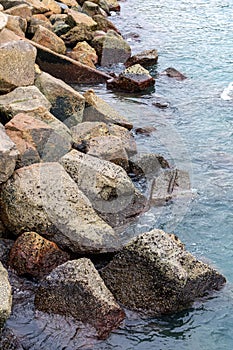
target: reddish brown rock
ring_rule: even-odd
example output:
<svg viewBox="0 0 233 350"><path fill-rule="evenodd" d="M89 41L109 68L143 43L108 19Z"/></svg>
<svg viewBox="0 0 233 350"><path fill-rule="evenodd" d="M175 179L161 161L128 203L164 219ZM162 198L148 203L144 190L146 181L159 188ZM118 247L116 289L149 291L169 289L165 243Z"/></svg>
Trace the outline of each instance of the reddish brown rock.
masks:
<svg viewBox="0 0 233 350"><path fill-rule="evenodd" d="M13 16L17 16L27 19L25 20L30 20L30 19L32 15L32 7L27 4L19 4L21 5L14 6L5 11L5 13Z"/></svg>
<svg viewBox="0 0 233 350"><path fill-rule="evenodd" d="M60 14L61 12L61 7L57 4L55 0L42 0L42 2L49 10L50 12L51 10L53 14Z"/></svg>
<svg viewBox="0 0 233 350"><path fill-rule="evenodd" d="M130 67L120 74L118 78L113 78L107 81L107 87L111 89L132 92L140 92L154 86L155 82L155 79L151 76L150 75L148 71L138 64L135 65Z"/></svg>
<svg viewBox="0 0 233 350"><path fill-rule="evenodd" d="M140 64L141 66L146 67L151 66L157 63L158 59L158 51L154 49L152 50L146 50L142 52L130 57L125 63L125 67L129 67L136 64Z"/></svg>
<svg viewBox="0 0 233 350"><path fill-rule="evenodd" d="M26 166L31 164L40 162L41 160L46 161L58 161L59 158L65 154L71 149L71 142L58 133L50 126L42 121L38 120L33 117L22 113L17 115L9 122L5 126L7 134L16 145L17 148L20 153L19 159L17 162L18 167Z"/></svg>
<svg viewBox="0 0 233 350"><path fill-rule="evenodd" d="M11 249L9 259L9 266L16 271L18 275L29 275L35 277L40 278L50 273L54 268L63 263L69 260L69 254L65 252L58 248L56 244L42 237L35 232L25 232L20 236L19 236Z"/></svg>
<svg viewBox="0 0 233 350"><path fill-rule="evenodd" d="M187 79L187 77L183 74L175 69L175 68L170 67L164 70L164 71L159 74L161 75L165 75L171 78L174 78L178 80L182 80L180 81Z"/></svg>
<svg viewBox="0 0 233 350"><path fill-rule="evenodd" d="M89 66L95 68L95 65L98 61L98 57L94 48L92 48L85 40L84 42L80 42L74 47L72 51L67 53L67 56L80 62L81 63Z"/></svg>
<svg viewBox="0 0 233 350"><path fill-rule="evenodd" d="M66 47L62 39L61 39L55 34L51 31L44 27L40 25L39 25L32 39L35 42L43 46L47 47L51 50L55 52L60 54L64 54L66 51Z"/></svg>
<svg viewBox="0 0 233 350"><path fill-rule="evenodd" d="M77 25L82 24L84 25L91 30L93 30L97 29L97 23L89 16L84 13L82 13L72 9L69 9L66 11L67 15L66 23L70 25L72 27L79 26Z"/></svg>

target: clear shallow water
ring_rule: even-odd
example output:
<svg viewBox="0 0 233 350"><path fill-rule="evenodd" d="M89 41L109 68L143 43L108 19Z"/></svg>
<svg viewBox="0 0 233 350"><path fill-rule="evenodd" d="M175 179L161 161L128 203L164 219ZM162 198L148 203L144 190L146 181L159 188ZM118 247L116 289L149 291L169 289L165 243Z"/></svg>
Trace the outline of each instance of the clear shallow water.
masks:
<svg viewBox="0 0 233 350"><path fill-rule="evenodd" d="M153 125L158 129L149 137L136 136L139 152L150 152L161 153L176 166L189 171L195 195L190 199L173 203L162 208L152 209L142 217L130 229L132 234L159 227L169 232L175 232L191 252L213 265L226 276L228 282L225 288L207 300L198 301L190 309L178 314L163 318L147 320L138 320L131 314L123 327L113 333L107 341L96 342L90 337L88 341L84 341L84 330L71 320L61 319L57 316L49 319L37 313L34 318L29 292L29 307L24 306L24 313L21 318L22 309L11 318L8 323L22 339L25 349L37 350L41 349L60 350L88 349L103 350L112 349L123 350L166 350L190 349L195 350L231 350L233 346L233 276L232 271L233 257L233 102L222 101L219 96L223 89L233 78L233 37L233 2L212 0L204 1L146 0L142 2L130 0L121 4L122 8L120 15L115 15L112 19L132 45L133 53L152 48L157 48L159 52L159 63L152 71L155 75L170 66L175 67L189 78L181 83L163 76L157 78L155 91L144 95L133 96L113 93L100 84L95 89L97 94L110 103L137 126ZM152 105L159 97L170 103L168 109L161 110Z"/></svg>

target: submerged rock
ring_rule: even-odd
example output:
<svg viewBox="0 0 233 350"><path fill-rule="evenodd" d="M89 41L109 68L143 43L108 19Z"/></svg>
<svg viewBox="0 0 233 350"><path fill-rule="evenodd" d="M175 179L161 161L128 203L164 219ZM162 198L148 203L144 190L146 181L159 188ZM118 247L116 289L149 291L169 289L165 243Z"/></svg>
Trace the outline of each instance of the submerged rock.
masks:
<svg viewBox="0 0 233 350"><path fill-rule="evenodd" d="M64 315L70 315L77 319L90 324L96 328L99 339L106 339L111 331L119 326L125 317L125 313L116 302L112 294L107 288L93 264L89 259L83 258L78 260L69 261L53 270L41 283L36 293L35 300L35 304L36 308L42 311L50 313L56 313Z"/></svg>
<svg viewBox="0 0 233 350"><path fill-rule="evenodd" d="M226 281L224 277L211 267L198 260L191 254L185 250L184 246L176 236L167 234L163 231L154 229L156 230L142 234L128 243L113 259L108 265L101 270L101 275L106 284L118 301L128 308L141 312L152 317L181 310L190 306L195 299L205 296L208 292L220 289Z"/></svg>
<svg viewBox="0 0 233 350"><path fill-rule="evenodd" d="M176 169L171 169L160 173L157 177L154 178L150 200L152 205L159 205L163 204L170 199L179 196L192 196L191 187L191 181L188 172L182 170Z"/></svg>
<svg viewBox="0 0 233 350"><path fill-rule="evenodd" d="M35 277L40 278L50 273L54 268L63 263L69 260L69 254L63 251L54 243L50 241L45 239L35 232L25 232L19 236L11 249L9 257L9 266L15 270L18 275L26 275Z"/></svg>
<svg viewBox="0 0 233 350"><path fill-rule="evenodd" d="M161 75L165 75L171 78L174 78L178 80L184 80L188 78L183 74L175 69L175 68L170 67L164 70L164 71L159 74Z"/></svg>
<svg viewBox="0 0 233 350"><path fill-rule="evenodd" d="M131 66L122 72L119 76L120 77L109 79L107 82L107 87L111 89L121 90L125 91L134 92L140 92L145 90L155 85L155 79L150 75L148 70L144 69L140 64L136 64L132 66Z"/></svg>
<svg viewBox="0 0 233 350"><path fill-rule="evenodd" d="M24 350L20 343L19 339L15 336L11 329L4 327L2 331L0 331L0 349L5 350Z"/></svg>
<svg viewBox="0 0 233 350"><path fill-rule="evenodd" d="M76 184L59 163L39 163L18 169L8 181L3 184L1 193L2 213L1 211L2 220L6 227L12 232L17 235L26 231L32 231L39 232L48 239L54 242L60 247L76 253L91 253L110 252L118 250L120 245L117 235L112 228L97 215L87 197L81 192Z"/></svg>
<svg viewBox="0 0 233 350"><path fill-rule="evenodd" d="M19 154L18 150L13 142L6 133L4 128L0 122L0 184L8 180L9 176L10 177L14 171Z"/></svg>
<svg viewBox="0 0 233 350"><path fill-rule="evenodd" d="M83 96L76 91L71 87L59 79L55 78L47 73L43 72L37 75L35 82L35 84L38 88L43 94L50 102L52 106L51 109L51 113L55 116L67 126L71 127L81 122L83 118L83 112L85 104L85 100Z"/></svg>
<svg viewBox="0 0 233 350"><path fill-rule="evenodd" d="M15 88L21 86L26 86L34 84L34 67L36 56L36 49L29 43L23 41L17 40L19 41L11 41L1 44L0 45L0 63L1 61L0 70L0 93L5 93L9 92Z"/></svg>
<svg viewBox="0 0 233 350"><path fill-rule="evenodd" d="M0 329L2 328L5 322L10 315L11 311L12 300L11 291L11 287L8 278L8 274L7 270L3 267L2 263L0 261Z"/></svg>

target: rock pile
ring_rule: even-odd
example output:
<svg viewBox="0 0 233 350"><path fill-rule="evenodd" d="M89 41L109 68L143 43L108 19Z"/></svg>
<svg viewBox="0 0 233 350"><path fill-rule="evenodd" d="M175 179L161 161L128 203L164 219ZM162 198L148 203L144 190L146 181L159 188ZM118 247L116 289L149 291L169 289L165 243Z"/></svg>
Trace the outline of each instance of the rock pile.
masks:
<svg viewBox="0 0 233 350"><path fill-rule="evenodd" d="M52 0L2 0L0 10L0 259L11 273L36 280L39 285L35 299L35 305L40 311L71 316L94 327L99 338L104 339L124 320L125 314L119 303L132 309L155 315L176 311L187 306L193 301L210 290L219 289L225 282L224 277L186 252L179 241L165 233L157 230L145 234L126 245L122 232L124 227L152 205L161 204L177 196L190 194L190 181L187 173L171 167L160 154L138 154L131 123L90 89L83 93L74 90L68 83L92 83L107 82L108 87L133 92L140 92L154 85L154 79L145 68L156 63L158 58L156 49L131 57L131 49L112 22L107 17L111 11L119 11L120 6L117 0L86 1L66 0L59 2ZM6 268L0 262L0 329L11 314L11 289ZM112 65L124 62L128 68L117 77L113 78L95 67ZM112 261L98 273L89 256L103 254L115 255ZM140 191L135 185L137 178L143 177L148 192ZM157 130L153 129L141 133L147 134ZM2 334L8 334L6 328Z"/></svg>

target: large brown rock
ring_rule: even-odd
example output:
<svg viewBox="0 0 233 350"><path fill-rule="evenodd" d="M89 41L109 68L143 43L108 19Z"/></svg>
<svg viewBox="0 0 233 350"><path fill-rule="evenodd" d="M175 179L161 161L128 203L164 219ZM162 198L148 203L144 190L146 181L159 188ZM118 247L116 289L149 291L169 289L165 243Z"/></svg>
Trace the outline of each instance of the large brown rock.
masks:
<svg viewBox="0 0 233 350"><path fill-rule="evenodd" d="M149 73L149 71L144 68L139 64L134 64L136 65L131 66L122 72L117 78L113 78L107 81L107 87L113 89L132 92L140 92L154 86L155 82L155 80Z"/></svg>
<svg viewBox="0 0 233 350"><path fill-rule="evenodd" d="M42 161L57 161L71 149L71 140L62 135L46 123L32 116L25 114L18 114L5 125L6 131L8 135L15 144L20 154L17 164L18 167L26 166L35 163Z"/></svg>
<svg viewBox="0 0 233 350"><path fill-rule="evenodd" d="M52 106L51 113L64 123L66 126L71 127L81 122L83 118L83 113L85 102L84 97L71 87L61 80L54 77L47 73L43 72L37 75L35 82L35 84L43 94L50 102Z"/></svg>
<svg viewBox="0 0 233 350"><path fill-rule="evenodd" d="M5 26L16 34L21 37L25 37L25 33L27 28L27 21L26 19L19 16L14 16L8 15L7 18L7 26Z"/></svg>
<svg viewBox="0 0 233 350"><path fill-rule="evenodd" d="M0 184L8 180L8 179L12 174L14 170L16 165L16 161L19 155L19 153L15 145L6 133L4 128L1 123L0 126Z"/></svg>
<svg viewBox="0 0 233 350"><path fill-rule="evenodd" d="M131 53L131 49L128 43L117 33L113 30L109 30L105 35L95 37L92 41L92 46L95 48L99 58L99 64L102 66L109 66L113 64L119 63L123 63L130 57Z"/></svg>
<svg viewBox="0 0 233 350"><path fill-rule="evenodd" d="M22 86L26 86L34 84L34 67L36 56L36 49L30 44L26 42L22 41L10 41L0 45L0 93L6 93L12 90L17 87Z"/></svg>
<svg viewBox="0 0 233 350"><path fill-rule="evenodd" d="M16 271L18 275L26 275L35 277L40 278L48 274L55 268L60 265L69 260L69 254L63 251L54 243L50 241L45 239L35 232L25 232L18 237L10 251L9 260L9 265L12 269Z"/></svg>
<svg viewBox="0 0 233 350"><path fill-rule="evenodd" d="M31 20L30 19L32 15L32 8L29 4L25 3L21 3L21 4L11 7L5 11L5 13L14 16L18 16L23 18L27 20Z"/></svg>
<svg viewBox="0 0 233 350"><path fill-rule="evenodd" d="M53 270L41 283L36 293L35 300L35 304L36 308L42 311L50 313L56 313L68 316L70 315L79 320L85 323L89 323L96 328L99 339L106 339L111 331L119 326L125 317L125 313L116 302L112 294L107 288L93 264L89 259L83 258L78 260L69 261Z"/></svg>
<svg viewBox="0 0 233 350"><path fill-rule="evenodd" d="M94 48L93 48L85 41L81 42L80 42L74 47L72 51L68 52L67 51L67 56L71 58L80 62L81 63L89 66L95 68L95 65L98 61L98 57Z"/></svg>
<svg viewBox="0 0 233 350"><path fill-rule="evenodd" d="M113 259L106 267L102 269L101 275L106 284L118 301L127 307L134 310L141 311L150 316L156 316L181 310L190 306L194 300L205 295L210 291L220 289L226 280L221 274L206 264L198 260L191 254L185 250L184 246L175 235L170 235L160 230L154 230L143 234L129 242Z"/></svg>
<svg viewBox="0 0 233 350"><path fill-rule="evenodd" d="M133 126L127 119L122 116L112 107L106 102L104 100L97 96L93 90L87 90L83 95L85 99L86 103L83 116L83 121L96 121L116 124L131 130Z"/></svg>
<svg viewBox="0 0 233 350"><path fill-rule="evenodd" d="M63 11L62 10L58 3L54 0L42 0L42 3L50 10L48 11L52 11L53 14L59 14Z"/></svg>
<svg viewBox="0 0 233 350"><path fill-rule="evenodd" d="M107 12L110 13L109 12L109 8L107 8L107 11L103 10L101 6L98 6L100 5L91 1L84 1L82 8L82 12L86 14L91 17L92 17L97 14L100 14L104 16L107 16Z"/></svg>
<svg viewBox="0 0 233 350"><path fill-rule="evenodd" d="M12 300L11 291L11 287L8 279L8 275L7 271L3 266L1 262L0 263L0 329L2 328L5 322L10 315L11 311Z"/></svg>
<svg viewBox="0 0 233 350"><path fill-rule="evenodd" d="M15 6L27 4L32 9L33 13L43 13L48 11L48 8L44 5L42 1L38 0L1 0L1 4L2 4L5 10L7 10Z"/></svg>
<svg viewBox="0 0 233 350"><path fill-rule="evenodd" d="M95 212L86 196L81 192L76 184L69 176L61 165L57 163L38 163L30 166L18 169L8 181L3 184L1 195L2 211L1 213L2 219L7 228L15 234L19 234L25 231L32 231L39 232L48 239L54 242L63 249L67 249L76 253L87 253L108 252L118 250L120 245L118 237L111 227L104 222Z"/></svg>
<svg viewBox="0 0 233 350"><path fill-rule="evenodd" d="M32 39L32 41L33 41L41 45L46 47L55 52L59 54L65 54L66 50L66 47L62 39L60 38L54 33L43 26L39 25Z"/></svg>
<svg viewBox="0 0 233 350"><path fill-rule="evenodd" d="M5 95L0 96L0 111L1 113L0 118L5 119L0 121L5 122L10 120L14 116L19 113L48 111L51 107L51 104L39 90L36 86L29 86L27 87L19 87L9 93Z"/></svg>
<svg viewBox="0 0 233 350"><path fill-rule="evenodd" d="M105 32L107 32L109 30L113 30L118 33L120 34L119 30L118 29L110 20L103 16L98 14L98 15L93 16L93 20L97 23L97 30L101 30Z"/></svg>
<svg viewBox="0 0 233 350"><path fill-rule="evenodd" d="M89 16L84 13L79 12L73 9L69 9L65 12L67 13L66 23L70 25L72 27L79 26L77 25L82 24L84 25L91 30L93 30L97 29L97 23Z"/></svg>
<svg viewBox="0 0 233 350"><path fill-rule="evenodd" d="M86 24L81 22L82 23L80 23L71 29L66 33L63 35L61 35L61 38L65 43L68 46L74 47L78 42L85 41L90 41L93 39L94 33L92 29L87 25Z"/></svg>

